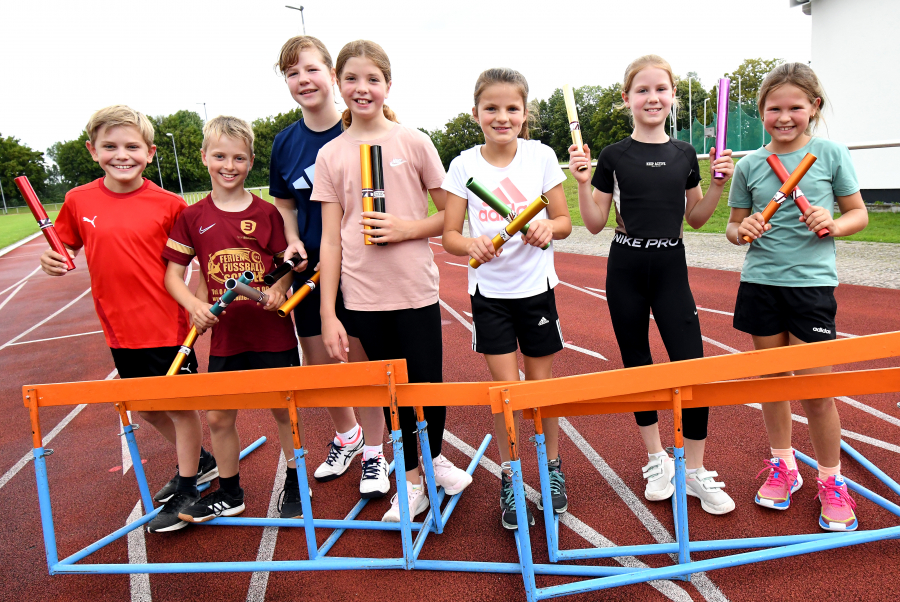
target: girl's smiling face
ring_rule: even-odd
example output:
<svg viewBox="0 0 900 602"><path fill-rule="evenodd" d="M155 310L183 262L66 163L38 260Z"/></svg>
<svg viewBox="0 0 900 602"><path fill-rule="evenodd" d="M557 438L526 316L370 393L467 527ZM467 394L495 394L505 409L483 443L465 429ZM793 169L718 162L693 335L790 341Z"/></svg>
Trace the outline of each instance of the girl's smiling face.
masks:
<svg viewBox="0 0 900 602"><path fill-rule="evenodd" d="M335 82L334 70L330 68L325 64L319 51L315 47L305 49L299 52L297 63L288 68L284 74L285 79L292 96L303 110L314 112L333 100L332 86Z"/></svg>
<svg viewBox="0 0 900 602"><path fill-rule="evenodd" d="M647 67L638 72L633 79L630 90L622 92L622 96L624 103L633 113L635 125L650 128L661 126L665 121L675 100L675 89L666 70L655 67Z"/></svg>
<svg viewBox="0 0 900 602"><path fill-rule="evenodd" d="M788 83L770 91L766 96L765 100L763 120L765 129L776 143L783 144L791 143L801 136L807 135L810 123L817 113L820 99L816 98L814 103L810 102L806 92L795 86Z"/></svg>
<svg viewBox="0 0 900 602"><path fill-rule="evenodd" d="M355 119L369 120L383 114L382 108L390 90L391 82L387 81L381 69L367 57L352 57L345 62L340 77L340 92L343 99Z"/></svg>
<svg viewBox="0 0 900 602"><path fill-rule="evenodd" d="M485 88L479 98L478 106L473 108L473 115L484 133L486 142L490 142L502 145L515 141L519 135L527 119L527 111L521 91L514 84L498 83Z"/></svg>

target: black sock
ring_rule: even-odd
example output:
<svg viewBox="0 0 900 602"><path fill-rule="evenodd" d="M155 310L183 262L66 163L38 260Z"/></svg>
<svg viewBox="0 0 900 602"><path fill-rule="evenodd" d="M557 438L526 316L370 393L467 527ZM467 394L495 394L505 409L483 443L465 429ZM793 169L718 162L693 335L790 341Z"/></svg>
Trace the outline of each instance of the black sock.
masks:
<svg viewBox="0 0 900 602"><path fill-rule="evenodd" d="M176 491L178 493L182 493L194 496L198 496L197 485L197 476L195 475L191 477L186 477L179 475Z"/></svg>
<svg viewBox="0 0 900 602"><path fill-rule="evenodd" d="M296 468L286 467L286 471L285 488L288 488L290 486L298 487L298 473Z"/></svg>
<svg viewBox="0 0 900 602"><path fill-rule="evenodd" d="M237 496L241 494L240 479L239 473L231 477L219 477L219 488L225 492L232 496Z"/></svg>

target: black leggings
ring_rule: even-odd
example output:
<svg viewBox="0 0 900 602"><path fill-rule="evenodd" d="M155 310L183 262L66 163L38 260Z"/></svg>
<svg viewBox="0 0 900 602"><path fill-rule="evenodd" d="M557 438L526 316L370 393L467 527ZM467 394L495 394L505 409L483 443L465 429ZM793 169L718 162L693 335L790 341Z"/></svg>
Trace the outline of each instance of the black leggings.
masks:
<svg viewBox="0 0 900 602"><path fill-rule="evenodd" d="M442 383L442 329L439 305L437 303L422 308L387 311L368 311L346 310L354 333L359 338L369 360L406 359L409 383ZM411 470L418 465L416 420L414 408L405 407L399 409L399 419L403 440L406 469ZM431 454L434 458L441 453L447 410L445 406L424 406L424 416L427 423ZM390 430L390 408L384 408L385 416Z"/></svg>
<svg viewBox="0 0 900 602"><path fill-rule="evenodd" d="M684 246L655 250L634 249L614 242L610 248L607 270L606 292L612 322L625 368L652 364L648 330L651 308L670 361L703 358L703 346L697 311L689 285ZM683 413L684 438L703 441L707 436L709 408L684 408ZM658 422L657 411L634 412L638 426L649 426Z"/></svg>

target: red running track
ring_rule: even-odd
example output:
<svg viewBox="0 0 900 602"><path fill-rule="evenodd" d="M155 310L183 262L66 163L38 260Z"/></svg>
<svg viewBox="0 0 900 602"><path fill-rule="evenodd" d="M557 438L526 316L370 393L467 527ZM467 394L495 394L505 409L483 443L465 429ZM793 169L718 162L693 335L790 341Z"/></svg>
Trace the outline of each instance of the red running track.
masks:
<svg viewBox="0 0 900 602"><path fill-rule="evenodd" d="M104 379L114 368L101 334L83 334L101 330L88 292L88 274L81 259L75 272L57 280L32 272L45 243L38 239L0 258L0 305L0 352L0 425L0 508L4 508L7 526L0 534L0 599L31 600L273 600L322 599L523 601L522 579L516 575L386 571L249 574L122 576L47 576L32 464L28 417L21 403L21 384ZM559 534L562 548L655 543L673 537L671 504L645 502L640 467L647 462L632 416L577 417L564 424L561 448L570 505ZM67 417L69 421L47 445L57 452L47 461L61 558L123 525L140 497L131 471L124 473L118 416L111 407L51 408L41 412L45 438ZM702 600L809 599L830 591L845 599L896 600L900 595L900 546L895 542L879 542L839 551L720 570L683 582L635 585L603 593L610 600ZM818 532L813 470L802 467L807 482L787 513L768 511L753 504L757 472L768 452L759 409L736 406L712 410L706 467L719 472L738 508L727 516L715 517L702 512L696 499L688 499L692 539L710 539ZM606 258L557 254L557 270L563 283L555 291L567 348L558 355L553 374L561 376L622 367L604 299ZM137 562L143 553L150 562L178 562L305 558L302 530L279 529L274 545L264 546L261 528L192 527L169 535L133 534L92 555L89 562ZM514 539L498 523L497 447L493 442L443 535L429 537L422 558L515 562ZM484 360L471 350L466 283L464 260L448 255L433 241L440 270L446 381L489 380ZM838 401L846 440L893 477L900 478L899 395L880 395ZM700 312L707 356L751 349L749 337L732 329L730 313L740 277L737 273L691 268L689 277ZM246 411L238 419L244 442L265 434L270 441L241 464L248 516L265 516L273 493L279 452L273 420L266 411ZM843 285L837 289L839 331L853 336L900 330L896 312L900 291ZM491 416L482 409L451 408L443 453L459 466L492 428ZM342 478L326 484L312 483L317 518L342 518L358 499L356 466ZM174 473L173 450L144 423L137 435L152 492ZM396 533L347 532L334 548L333 556L399 556L400 548ZM324 411L305 411L311 469L324 459L331 426ZM860 527L870 529L897 525L897 518L865 500L859 500ZM892 493L846 457L844 473L896 502ZM527 483L538 487L534 454L524 447L523 466ZM536 562L547 562L545 539L540 529L531 532ZM806 424L795 422L794 446L811 451ZM377 520L387 508L388 500L375 500L359 518ZM650 330L655 361L667 359L655 327ZM666 566L669 558L645 557L621 562ZM665 443L671 444L671 415L661 415ZM540 587L567 581L541 577ZM209 350L203 338L197 345L202 358ZM23 335L27 331L67 305L67 309ZM586 593L571 600L595 600L598 596ZM864 367L896 365L880 360ZM523 438L534 430L525 422Z"/></svg>

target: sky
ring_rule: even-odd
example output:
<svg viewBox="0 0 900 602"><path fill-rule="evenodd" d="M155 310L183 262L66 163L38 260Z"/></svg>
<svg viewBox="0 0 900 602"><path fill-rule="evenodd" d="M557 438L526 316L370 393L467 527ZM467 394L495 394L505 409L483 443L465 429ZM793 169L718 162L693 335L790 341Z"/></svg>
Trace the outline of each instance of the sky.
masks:
<svg viewBox="0 0 900 602"><path fill-rule="evenodd" d="M626 0L586 0L574 12L561 2L428 1L286 0L159 0L136 2L47 0L34 2L0 1L0 136L13 136L34 149L44 151L55 142L77 138L94 110L121 102L149 115L166 115L185 108L207 116L234 115L250 121L297 107L274 68L283 42L302 32L301 13L284 5L303 6L307 34L321 38L335 59L343 43L362 38L379 42L392 60L393 82L388 103L404 125L438 129L458 113L470 111L475 80L482 70L503 65L521 71L528 80L532 98L546 98L563 84L608 86L621 79L629 62L640 55L656 52L668 60L677 74L698 73L706 89L746 58L776 58L805 62L810 60L811 19L785 0L672 0L656 3L639 3Z"/></svg>

